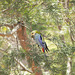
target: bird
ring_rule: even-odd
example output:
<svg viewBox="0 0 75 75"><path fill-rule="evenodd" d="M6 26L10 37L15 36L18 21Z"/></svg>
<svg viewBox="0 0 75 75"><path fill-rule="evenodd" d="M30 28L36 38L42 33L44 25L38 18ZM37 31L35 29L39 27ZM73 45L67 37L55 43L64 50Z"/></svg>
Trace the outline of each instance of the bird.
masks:
<svg viewBox="0 0 75 75"><path fill-rule="evenodd" d="M42 36L40 35L42 35L39 31L35 30L34 30L31 32L31 36L35 41L39 48L40 47L41 47L43 52L44 52L44 53L49 51L49 50L45 41L42 40Z"/></svg>

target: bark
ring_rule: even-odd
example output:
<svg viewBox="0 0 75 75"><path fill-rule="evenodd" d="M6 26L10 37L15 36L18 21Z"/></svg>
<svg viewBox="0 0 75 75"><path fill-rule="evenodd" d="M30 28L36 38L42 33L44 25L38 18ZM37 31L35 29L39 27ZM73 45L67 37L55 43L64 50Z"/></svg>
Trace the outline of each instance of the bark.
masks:
<svg viewBox="0 0 75 75"><path fill-rule="evenodd" d="M10 37L14 35L12 34L6 34L0 33L0 36L5 37L5 36Z"/></svg>
<svg viewBox="0 0 75 75"><path fill-rule="evenodd" d="M7 24L1 25L0 26L0 27L4 26L9 27L12 31L7 34L4 34L0 33L0 36L5 37L5 36L9 37L13 36L14 33L17 32L17 36L20 41L20 43L23 49L26 50L27 53L29 53L30 49L28 45L30 45L28 41L27 35L26 32L26 27L22 25L24 25L23 21L19 22L18 23L11 26ZM28 64L31 64L32 67L31 67L34 74L37 75L42 75L41 67L35 65L35 63L32 58L32 61ZM28 62L30 59L30 57L28 55L27 58ZM19 63L20 65L22 64L20 63ZM23 64L22 67L24 67ZM31 55L31 54L30 53L30 55ZM28 70L27 69L27 71L28 71Z"/></svg>
<svg viewBox="0 0 75 75"><path fill-rule="evenodd" d="M68 9L69 7L69 0L65 0L65 8Z"/></svg>
<svg viewBox="0 0 75 75"><path fill-rule="evenodd" d="M72 57L68 57L67 64L67 66L66 75L71 75L72 69Z"/></svg>
<svg viewBox="0 0 75 75"><path fill-rule="evenodd" d="M71 57L67 57L68 61L67 59L67 66L66 75L73 75L71 74L72 72L72 55ZM66 8L66 10L69 9L69 0L65 0L65 4L64 8ZM70 27L71 23L68 17L65 19L65 20L67 24L69 24ZM73 44L73 41L71 33L70 32L70 37ZM68 13L64 15L70 14Z"/></svg>
<svg viewBox="0 0 75 75"><path fill-rule="evenodd" d="M64 35L59 35L59 37L62 42L62 44L63 42L65 46ZM61 31L62 27L60 24L58 27L59 31ZM66 71L64 71L66 70L62 71L62 75L65 75ZM62 64L62 66L65 66L63 65L66 63ZM64 62L65 62L65 61L64 60Z"/></svg>
<svg viewBox="0 0 75 75"><path fill-rule="evenodd" d="M72 71L71 67L72 69L72 57L67 57L68 61L67 59L67 66L66 75L71 75ZM64 35L60 35L60 39L61 39L63 43L65 43L64 40ZM58 26L58 29L61 31L62 26ZM62 72L62 75L65 73L63 72Z"/></svg>
<svg viewBox="0 0 75 75"><path fill-rule="evenodd" d="M30 73L33 73L31 70L27 69L23 63L18 60L19 59L14 58L17 63L24 69L21 70L26 71Z"/></svg>
<svg viewBox="0 0 75 75"><path fill-rule="evenodd" d="M26 32L26 27L22 26L22 27L18 29L17 34L20 41L20 43L23 49L27 50L25 51L29 53L30 49L28 46L29 44ZM40 67L36 66L34 61L32 59L32 70L34 74L35 72L35 75L42 75L42 72ZM28 55L27 58L28 62L30 59L30 57ZM30 55L31 55L31 54L30 53Z"/></svg>

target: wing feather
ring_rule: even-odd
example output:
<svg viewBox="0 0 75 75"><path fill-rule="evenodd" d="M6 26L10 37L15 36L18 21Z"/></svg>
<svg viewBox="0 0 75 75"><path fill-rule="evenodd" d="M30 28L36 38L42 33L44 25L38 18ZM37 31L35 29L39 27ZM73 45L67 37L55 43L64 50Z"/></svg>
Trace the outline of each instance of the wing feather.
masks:
<svg viewBox="0 0 75 75"><path fill-rule="evenodd" d="M44 48L44 46L42 42L42 39L41 34L38 39L38 40L43 48Z"/></svg>

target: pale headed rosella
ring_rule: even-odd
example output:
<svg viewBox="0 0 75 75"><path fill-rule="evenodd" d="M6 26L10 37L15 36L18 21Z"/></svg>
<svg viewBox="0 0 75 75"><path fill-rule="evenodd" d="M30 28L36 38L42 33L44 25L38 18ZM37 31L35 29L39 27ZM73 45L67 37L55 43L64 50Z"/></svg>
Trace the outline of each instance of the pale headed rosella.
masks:
<svg viewBox="0 0 75 75"><path fill-rule="evenodd" d="M31 32L31 36L35 41L38 46L41 47L43 52L45 53L45 49L47 53L49 50L47 46L46 42L42 41L42 38L40 32L36 30L35 30Z"/></svg>

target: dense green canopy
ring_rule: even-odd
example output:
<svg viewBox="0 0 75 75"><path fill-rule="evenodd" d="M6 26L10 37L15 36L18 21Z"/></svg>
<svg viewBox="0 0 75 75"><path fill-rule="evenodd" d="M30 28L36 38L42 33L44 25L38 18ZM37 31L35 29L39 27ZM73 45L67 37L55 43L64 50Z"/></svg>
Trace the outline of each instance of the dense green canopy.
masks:
<svg viewBox="0 0 75 75"><path fill-rule="evenodd" d="M26 73L26 72L22 71L21 70L21 69L15 60L16 60L15 58L19 59L19 61L20 61L24 60L25 62L24 63L27 68L30 69L31 65L29 68L28 63L26 59L26 56L29 56L35 61L36 65L42 66L41 67L43 74L44 75L75 75L75 24L75 1L73 0L0 0L0 73L2 75L9 75L13 73L13 75L21 75L25 73ZM9 34L9 31L10 33L12 29L10 29L4 25L8 24L10 26L17 23L19 21L23 21L25 26L27 30L26 30L29 41L31 45L28 46L31 48L30 53L32 53L32 55L30 55L25 51L27 50L22 49L21 44L20 46L19 41L17 37L17 33L13 34L14 37L2 37L1 35L4 34ZM46 52L47 58L47 62L46 60L44 56L44 55L41 50L35 43L31 38L30 34L32 30L37 30L41 32L43 38L47 43L48 47L50 51L47 54ZM67 74L67 70L68 70L67 66L69 61L70 67L71 74ZM71 61L68 60L70 57ZM28 74L29 75L28 71L26 75ZM31 61L30 59L29 63ZM33 75L33 72L32 74Z"/></svg>

